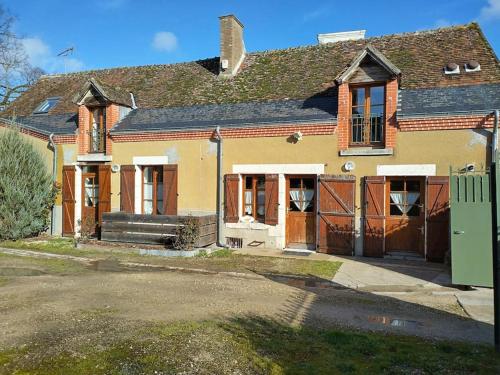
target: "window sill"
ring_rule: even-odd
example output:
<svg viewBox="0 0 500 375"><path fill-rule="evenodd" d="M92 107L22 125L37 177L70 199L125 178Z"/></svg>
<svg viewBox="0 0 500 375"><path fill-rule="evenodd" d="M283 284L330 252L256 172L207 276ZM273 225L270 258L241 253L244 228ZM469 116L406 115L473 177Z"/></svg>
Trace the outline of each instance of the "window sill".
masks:
<svg viewBox="0 0 500 375"><path fill-rule="evenodd" d="M111 155L107 155L103 153L93 153L91 154L81 155L77 156L77 161L80 162L108 162L112 161L112 157Z"/></svg>
<svg viewBox="0 0 500 375"><path fill-rule="evenodd" d="M339 152L339 156L370 156L393 155L393 148L350 148L346 150L340 150Z"/></svg>

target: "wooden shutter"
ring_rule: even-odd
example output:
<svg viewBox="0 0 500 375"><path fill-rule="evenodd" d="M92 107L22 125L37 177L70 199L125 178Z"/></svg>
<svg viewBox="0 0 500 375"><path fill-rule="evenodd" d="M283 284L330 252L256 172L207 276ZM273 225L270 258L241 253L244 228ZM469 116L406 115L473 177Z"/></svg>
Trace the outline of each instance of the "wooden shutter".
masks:
<svg viewBox="0 0 500 375"><path fill-rule="evenodd" d="M63 222L62 225L62 232L63 236L70 235L74 235L75 233L74 225L75 221L75 166L63 166L62 177L62 212L63 210L62 217Z"/></svg>
<svg viewBox="0 0 500 375"><path fill-rule="evenodd" d="M278 225L279 191L279 176L276 174L265 175L265 224L274 225Z"/></svg>
<svg viewBox="0 0 500 375"><path fill-rule="evenodd" d="M224 221L227 223L236 223L239 221L238 204L238 196L239 174L226 174L225 177L225 185L224 208Z"/></svg>
<svg viewBox="0 0 500 375"><path fill-rule="evenodd" d="M320 175L318 181L318 197L319 201L318 208L318 252L341 255L354 255L354 231L355 209L355 184L356 180L354 176L342 176Z"/></svg>
<svg viewBox="0 0 500 375"><path fill-rule="evenodd" d="M98 214L99 226L102 222L102 214L111 211L111 165L99 165L98 170L99 195L98 210Z"/></svg>
<svg viewBox="0 0 500 375"><path fill-rule="evenodd" d="M429 176L426 183L426 256L427 260L436 261L443 261L446 253L450 247L450 221L449 198L449 177Z"/></svg>
<svg viewBox="0 0 500 375"><path fill-rule="evenodd" d="M178 166L175 164L164 164L163 167L163 200L164 205L163 214L166 215L177 215L178 185Z"/></svg>
<svg viewBox="0 0 500 375"><path fill-rule="evenodd" d="M363 254L366 256L383 257L384 253L385 239L385 177L381 176L377 176L375 177L365 177L364 202L364 249Z"/></svg>
<svg viewBox="0 0 500 375"><path fill-rule="evenodd" d="M122 165L120 169L120 212L135 213L135 165Z"/></svg>

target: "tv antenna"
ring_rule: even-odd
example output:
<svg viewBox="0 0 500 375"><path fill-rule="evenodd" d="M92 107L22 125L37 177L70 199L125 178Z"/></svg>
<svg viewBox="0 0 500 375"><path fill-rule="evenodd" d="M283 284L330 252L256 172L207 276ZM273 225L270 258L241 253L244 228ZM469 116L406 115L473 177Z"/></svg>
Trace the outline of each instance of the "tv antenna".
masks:
<svg viewBox="0 0 500 375"><path fill-rule="evenodd" d="M74 52L75 48L73 47L69 47L57 54L57 57L63 57L64 65L64 73L68 72L67 71L66 63L67 61L67 57L72 55Z"/></svg>

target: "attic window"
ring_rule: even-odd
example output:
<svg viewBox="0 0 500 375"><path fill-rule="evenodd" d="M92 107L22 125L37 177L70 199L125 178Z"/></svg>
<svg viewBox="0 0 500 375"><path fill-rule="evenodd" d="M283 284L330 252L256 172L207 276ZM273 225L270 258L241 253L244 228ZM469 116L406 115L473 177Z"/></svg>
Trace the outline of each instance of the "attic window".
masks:
<svg viewBox="0 0 500 375"><path fill-rule="evenodd" d="M53 98L49 98L44 101L37 107L33 113L36 114L42 114L47 113L54 107L55 107L58 102L60 98L56 97L51 97Z"/></svg>
<svg viewBox="0 0 500 375"><path fill-rule="evenodd" d="M470 60L472 61L468 61L465 65L464 64L465 72L476 72L481 70L480 64L476 61L474 60Z"/></svg>
<svg viewBox="0 0 500 375"><path fill-rule="evenodd" d="M444 68L444 73L447 74L458 74L460 73L460 69L458 65L455 63L448 63Z"/></svg>

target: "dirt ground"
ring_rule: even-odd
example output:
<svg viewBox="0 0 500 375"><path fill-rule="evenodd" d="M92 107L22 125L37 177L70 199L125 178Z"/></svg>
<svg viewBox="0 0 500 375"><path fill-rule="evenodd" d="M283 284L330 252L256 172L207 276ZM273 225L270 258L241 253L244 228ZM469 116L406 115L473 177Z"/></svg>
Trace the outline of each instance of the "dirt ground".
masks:
<svg viewBox="0 0 500 375"><path fill-rule="evenodd" d="M3 255L0 259L0 333L0 349L4 350L12 346L28 345L42 336L62 335L65 329L77 330L80 336L102 331L101 323L88 318L90 314L105 314L107 318L123 322L143 323L210 320L248 316L261 316L297 325L320 326L344 326L436 338L482 342L492 342L492 326L466 318L453 295L435 294L431 291L383 295L332 287L328 288L306 287L303 283L282 279L256 279L164 271L148 272L131 270L119 272L93 270L75 262L22 258ZM126 323L122 332L127 332Z"/></svg>

